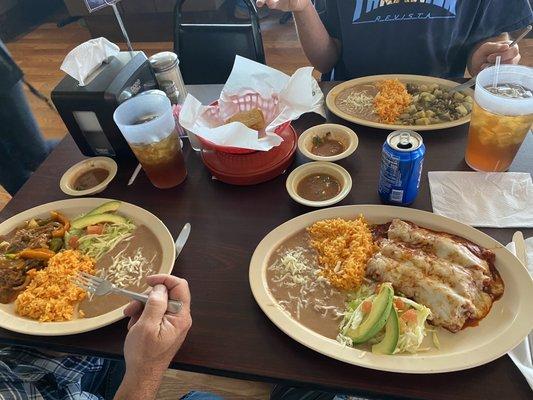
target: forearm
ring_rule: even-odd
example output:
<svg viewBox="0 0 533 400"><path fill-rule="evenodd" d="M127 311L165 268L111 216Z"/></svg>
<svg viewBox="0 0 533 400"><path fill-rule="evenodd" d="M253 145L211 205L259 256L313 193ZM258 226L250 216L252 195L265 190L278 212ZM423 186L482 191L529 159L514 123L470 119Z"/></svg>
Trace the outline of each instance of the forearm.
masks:
<svg viewBox="0 0 533 400"><path fill-rule="evenodd" d="M329 72L335 65L339 57L340 51L340 43L330 36L323 24L317 12L313 6L310 4L301 11L293 12L300 42L305 54L312 65L322 73Z"/></svg>
<svg viewBox="0 0 533 400"><path fill-rule="evenodd" d="M469 55L468 60L467 67L468 71L472 77L473 76L475 75L480 71L474 71L473 68L472 61L472 57L474 54L484 43L491 42L505 41L510 39L508 38L510 38L508 33L503 33L498 36L489 38L478 43L474 46Z"/></svg>
<svg viewBox="0 0 533 400"><path fill-rule="evenodd" d="M114 397L114 400L155 400L161 383L164 371L152 369L152 370L141 372L143 373L138 373L127 371L118 390Z"/></svg>

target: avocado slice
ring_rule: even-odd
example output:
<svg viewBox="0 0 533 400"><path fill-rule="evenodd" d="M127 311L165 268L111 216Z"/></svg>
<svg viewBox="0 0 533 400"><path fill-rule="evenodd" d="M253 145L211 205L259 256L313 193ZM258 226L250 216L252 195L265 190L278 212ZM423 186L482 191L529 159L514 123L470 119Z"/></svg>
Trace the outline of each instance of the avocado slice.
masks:
<svg viewBox="0 0 533 400"><path fill-rule="evenodd" d="M393 305L394 291L390 283L385 283L381 285L378 295L374 299L372 303L372 308L369 314L356 329L351 329L347 331L346 335L351 338L354 344L364 343L376 335L385 325Z"/></svg>
<svg viewBox="0 0 533 400"><path fill-rule="evenodd" d="M71 223L71 229L82 229L90 225L94 225L107 222L112 223L117 223L117 224L126 222L126 218L116 214L108 214L104 213L104 214L89 215L79 218L75 220Z"/></svg>
<svg viewBox="0 0 533 400"><path fill-rule="evenodd" d="M378 343L372 346L372 353L377 354L392 354L396 348L399 339L400 329L399 325L398 314L396 310L393 305L385 326L385 335L383 339Z"/></svg>
<svg viewBox="0 0 533 400"><path fill-rule="evenodd" d="M115 201L110 201L103 204L98 207L97 207L85 215L86 216L95 215L117 211L121 204L121 202L119 201L113 200Z"/></svg>

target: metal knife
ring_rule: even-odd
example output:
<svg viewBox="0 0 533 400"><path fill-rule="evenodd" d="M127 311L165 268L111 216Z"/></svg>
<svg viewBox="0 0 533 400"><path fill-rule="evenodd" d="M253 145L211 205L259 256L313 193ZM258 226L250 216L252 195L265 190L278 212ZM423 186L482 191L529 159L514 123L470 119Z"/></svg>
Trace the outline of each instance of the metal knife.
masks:
<svg viewBox="0 0 533 400"><path fill-rule="evenodd" d="M520 231L516 231L513 235L512 240L515 246L515 250L516 256L527 269L527 258L524 238L522 232Z"/></svg>
<svg viewBox="0 0 533 400"><path fill-rule="evenodd" d="M528 267L527 262L527 256L524 237L521 231L516 231L513 235L512 240L515 246L515 253L517 258L523 263L526 268ZM529 346L531 361L533 365L533 333L530 333L527 338Z"/></svg>
<svg viewBox="0 0 533 400"><path fill-rule="evenodd" d="M476 77L473 77L464 83L454 87L450 90L451 93L458 92L462 91L471 87L474 86L474 85L476 81Z"/></svg>
<svg viewBox="0 0 533 400"><path fill-rule="evenodd" d="M177 259L186 243L189 237L191 231L191 227L190 223L186 223L182 229L175 242L176 258Z"/></svg>

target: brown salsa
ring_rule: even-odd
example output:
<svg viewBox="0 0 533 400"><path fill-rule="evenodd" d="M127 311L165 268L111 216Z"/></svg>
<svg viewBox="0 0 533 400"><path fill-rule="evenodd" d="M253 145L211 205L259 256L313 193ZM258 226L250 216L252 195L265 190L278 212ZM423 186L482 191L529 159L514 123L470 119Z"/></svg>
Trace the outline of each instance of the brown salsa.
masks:
<svg viewBox="0 0 533 400"><path fill-rule="evenodd" d="M87 171L78 176L75 180L73 186L75 190L80 191L87 190L92 188L98 185L104 181L109 175L109 170L102 168L95 168Z"/></svg>
<svg viewBox="0 0 533 400"><path fill-rule="evenodd" d="M331 139L331 133L329 132L321 137L317 135L312 138L312 144L311 153L323 157L328 157L337 155L342 153L345 149L343 143L337 140Z"/></svg>
<svg viewBox="0 0 533 400"><path fill-rule="evenodd" d="M297 190L298 195L307 200L314 201L323 201L328 200L336 196L341 191L341 185L332 175L316 173L315 174L311 174L305 177L298 183Z"/></svg>

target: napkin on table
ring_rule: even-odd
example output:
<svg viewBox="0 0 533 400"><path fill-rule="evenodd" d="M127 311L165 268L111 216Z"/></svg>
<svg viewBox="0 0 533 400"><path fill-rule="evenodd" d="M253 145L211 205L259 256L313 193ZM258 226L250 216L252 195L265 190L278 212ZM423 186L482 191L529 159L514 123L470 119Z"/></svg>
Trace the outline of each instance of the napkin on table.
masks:
<svg viewBox="0 0 533 400"><path fill-rule="evenodd" d="M484 227L519 227L524 228L533 226L533 185L530 173L518 173L514 172L494 173L444 171L433 172L428 173L431 195L431 199L434 213L455 219L471 226Z"/></svg>
<svg viewBox="0 0 533 400"><path fill-rule="evenodd" d="M508 353L510 357L525 377L529 385L533 390L533 350L530 346L529 338L527 338L511 351ZM531 276L533 276L533 236L525 240L526 246L527 267ZM513 241L506 246L514 255L515 251L515 246ZM533 335L531 332L529 336Z"/></svg>

